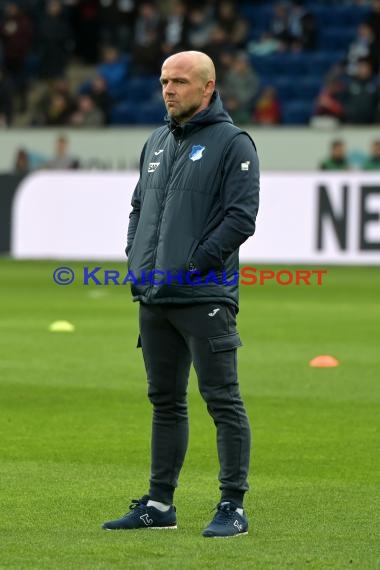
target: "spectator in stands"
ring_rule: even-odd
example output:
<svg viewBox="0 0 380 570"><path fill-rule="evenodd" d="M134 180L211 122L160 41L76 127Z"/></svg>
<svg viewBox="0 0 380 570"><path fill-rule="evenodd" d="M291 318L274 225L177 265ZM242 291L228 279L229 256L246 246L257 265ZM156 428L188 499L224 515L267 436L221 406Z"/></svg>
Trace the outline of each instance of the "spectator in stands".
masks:
<svg viewBox="0 0 380 570"><path fill-rule="evenodd" d="M273 125L281 123L281 112L280 105L276 89L271 86L267 86L262 91L255 105L252 117L254 122L254 123L262 125Z"/></svg>
<svg viewBox="0 0 380 570"><path fill-rule="evenodd" d="M62 94L58 93L54 93L52 96L49 107L45 111L45 116L43 126L64 126L68 124L71 111L71 109L66 98Z"/></svg>
<svg viewBox="0 0 380 570"><path fill-rule="evenodd" d="M344 120L344 112L345 86L342 80L337 77L327 80L318 96L315 105L314 116L321 116L334 118L336 121L341 122Z"/></svg>
<svg viewBox="0 0 380 570"><path fill-rule="evenodd" d="M96 75L90 82L89 87L86 93L90 95L96 105L102 112L105 118L105 122L108 123L108 118L111 107L112 100L108 91L107 85L103 77Z"/></svg>
<svg viewBox="0 0 380 570"><path fill-rule="evenodd" d="M12 125L13 117L13 88L11 83L7 76L6 72L0 68L0 128L9 127Z"/></svg>
<svg viewBox="0 0 380 570"><path fill-rule="evenodd" d="M302 0L293 0L288 17L288 30L290 37L290 46L293 51L304 51L316 49L316 28L313 14L303 6Z"/></svg>
<svg viewBox="0 0 380 570"><path fill-rule="evenodd" d="M239 52L233 57L230 69L227 71L221 84L221 90L226 109L229 111L232 117L236 122L241 124L249 122L251 118L252 108L253 102L258 93L260 83L257 74L253 69L245 52Z"/></svg>
<svg viewBox="0 0 380 570"><path fill-rule="evenodd" d="M153 2L143 2L139 5L134 30L134 40L131 54L132 58L131 73L139 75L155 75L159 73L161 64L163 57L162 50L163 40L164 24L159 11Z"/></svg>
<svg viewBox="0 0 380 570"><path fill-rule="evenodd" d="M87 64L97 64L99 57L99 52L100 28L101 23L100 18L100 6L98 0L76 0L71 8L71 24L75 41L75 50L77 55ZM71 4L74 1L70 0Z"/></svg>
<svg viewBox="0 0 380 570"><path fill-rule="evenodd" d="M14 94L18 99L18 108L22 113L27 109L27 81L25 65L28 54L32 44L32 32L33 26L30 18L24 13L16 2L10 2L5 4L4 13L2 21L0 19L0 41L3 54L3 65L13 85Z"/></svg>
<svg viewBox="0 0 380 570"><path fill-rule="evenodd" d="M229 42L237 49L244 49L247 43L249 30L249 26L247 21L239 15L235 5L231 0L223 0L217 4L217 23L224 31Z"/></svg>
<svg viewBox="0 0 380 570"><path fill-rule="evenodd" d="M186 4L180 0L176 0L170 4L168 12L164 21L163 32L163 41L162 50L166 58L167 57L174 53L181 50L184 45L186 12Z"/></svg>
<svg viewBox="0 0 380 570"><path fill-rule="evenodd" d="M251 122L251 108L247 106L241 106L237 97L233 95L226 100L225 101L224 106L233 120L235 124L240 125L245 125Z"/></svg>
<svg viewBox="0 0 380 570"><path fill-rule="evenodd" d="M358 63L357 73L349 79L347 90L347 96L345 104L345 118L347 123L352 124L371 124L375 122L378 110L379 102L379 89L378 82L374 74L370 62L363 60Z"/></svg>
<svg viewBox="0 0 380 570"><path fill-rule="evenodd" d="M273 10L273 17L271 22L269 31L269 35L280 43L281 47L280 51L284 51L289 47L291 40L291 36L289 28L289 11L288 6L285 2L281 2L274 5Z"/></svg>
<svg viewBox="0 0 380 570"><path fill-rule="evenodd" d="M45 164L46 168L54 170L64 170L75 169L79 167L79 161L73 157L69 155L68 151L69 145L69 141L67 137L63 135L57 137L55 144L55 153L53 158Z"/></svg>
<svg viewBox="0 0 380 570"><path fill-rule="evenodd" d="M216 22L212 12L207 5L205 6L197 5L194 7L190 7L187 15L185 27L185 44L188 49L201 50L207 45L212 30Z"/></svg>
<svg viewBox="0 0 380 570"><path fill-rule="evenodd" d="M31 170L29 161L29 157L27 151L23 148L21 148L17 150L16 155L14 160L13 171L14 173L19 174L25 174L29 172Z"/></svg>
<svg viewBox="0 0 380 570"><path fill-rule="evenodd" d="M370 153L368 157L363 164L362 168L365 170L380 170L380 140L376 140L371 143Z"/></svg>
<svg viewBox="0 0 380 570"><path fill-rule="evenodd" d="M137 0L100 0L100 17L101 27L100 31L102 44L106 44L115 43L121 51L130 51L133 41L133 31L136 12Z"/></svg>
<svg viewBox="0 0 380 570"><path fill-rule="evenodd" d="M284 50L284 43L272 36L270 32L263 32L260 37L258 41L253 41L249 42L248 46L248 50L250 54L258 56L264 56L279 52Z"/></svg>
<svg viewBox="0 0 380 570"><path fill-rule="evenodd" d="M32 112L32 126L62 126L67 124L70 116L74 109L74 101L70 91L70 86L67 79L62 78L56 80L48 85L37 102Z"/></svg>
<svg viewBox="0 0 380 570"><path fill-rule="evenodd" d="M315 49L317 36L315 20L311 11L304 7L302 0L293 0L289 6L285 1L274 5L273 17L269 31L269 35L265 37L266 42L270 37L280 42L280 47L279 51L291 50L296 52Z"/></svg>
<svg viewBox="0 0 380 570"><path fill-rule="evenodd" d="M142 1L138 7L138 10L135 22L134 35L134 42L139 46L144 46L150 42L152 31L157 32L158 35L161 35L163 27L163 22L159 11L154 2L146 1Z"/></svg>
<svg viewBox="0 0 380 570"><path fill-rule="evenodd" d="M64 75L70 54L73 50L74 45L71 31L65 18L61 4L58 0L49 0L46 6L46 12L42 19L39 31L38 43L38 47L40 51L40 63L41 75L43 78L50 79L60 77Z"/></svg>
<svg viewBox="0 0 380 570"><path fill-rule="evenodd" d="M346 151L346 147L345 143L340 138L331 142L330 149L328 157L321 162L320 167L321 170L349 170L349 163L347 157Z"/></svg>
<svg viewBox="0 0 380 570"><path fill-rule="evenodd" d="M75 127L92 128L100 127L105 124L105 117L102 111L98 108L90 95L86 94L83 94L78 97L76 111L70 116L70 124Z"/></svg>
<svg viewBox="0 0 380 570"><path fill-rule="evenodd" d="M110 45L105 45L102 50L102 63L97 68L97 74L103 78L107 85L109 93L112 99L117 99L122 89L123 89L127 73L126 63L116 46Z"/></svg>
<svg viewBox="0 0 380 570"><path fill-rule="evenodd" d="M375 72L378 70L380 57L379 49L379 45L376 44L374 32L368 23L363 23L358 26L356 37L349 46L346 59L346 70L348 75L355 76L358 69L358 64L360 60L367 59Z"/></svg>
<svg viewBox="0 0 380 570"><path fill-rule="evenodd" d="M216 76L218 79L218 83L221 83L226 73L229 69L235 52L234 48L230 42L228 36L223 28L216 24L212 29L210 34L209 41L204 48L205 53L214 61L216 72Z"/></svg>
<svg viewBox="0 0 380 570"><path fill-rule="evenodd" d="M374 34L376 42L379 46L380 42L380 0L373 0L372 7L367 19L367 22L371 28Z"/></svg>

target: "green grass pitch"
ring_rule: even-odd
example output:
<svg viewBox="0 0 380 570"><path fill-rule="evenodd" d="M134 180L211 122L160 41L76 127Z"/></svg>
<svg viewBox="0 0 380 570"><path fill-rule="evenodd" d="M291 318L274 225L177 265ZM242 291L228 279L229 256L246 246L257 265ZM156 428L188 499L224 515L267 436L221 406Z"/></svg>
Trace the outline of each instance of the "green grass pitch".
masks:
<svg viewBox="0 0 380 570"><path fill-rule="evenodd" d="M114 533L101 531L101 522L127 512L130 500L146 493L149 465L150 405L145 396L145 375L140 351L135 348L137 336L137 305L131 302L129 286L83 286L80 276L83 263L17 262L0 259L0 568L66 570L247 568L252 569L380 569L380 268L329 268L322 286L242 286L238 323L244 346L239 351L240 385L253 427L253 455L246 507L250 520L250 535L228 540L205 540L200 534L218 500L217 463L213 426L198 393L194 374L190 381L190 445L176 496L178 531L133 531ZM53 269L60 265L70 265L78 274L72 286L58 286L52 280ZM337 369L311 369L307 362L317 354L332 354L342 362ZM76 324L75 333L50 333L49 323L63 319ZM125 265L98 263L104 268L117 268L125 274Z"/></svg>

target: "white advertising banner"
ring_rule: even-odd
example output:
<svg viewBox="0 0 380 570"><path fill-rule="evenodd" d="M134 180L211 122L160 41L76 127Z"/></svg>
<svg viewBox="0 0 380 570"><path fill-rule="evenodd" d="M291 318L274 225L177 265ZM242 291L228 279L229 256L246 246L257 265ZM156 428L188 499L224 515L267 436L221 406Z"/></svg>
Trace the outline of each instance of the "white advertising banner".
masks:
<svg viewBox="0 0 380 570"><path fill-rule="evenodd" d="M261 179L261 199L256 233L243 244L240 257L242 262L320 264L349 264L380 265L380 174L354 172L344 173L319 173L263 173ZM12 220L12 256L16 258L83 260L124 260L131 197L138 178L138 172L119 173L111 172L39 172L27 177L20 186L14 202Z"/></svg>

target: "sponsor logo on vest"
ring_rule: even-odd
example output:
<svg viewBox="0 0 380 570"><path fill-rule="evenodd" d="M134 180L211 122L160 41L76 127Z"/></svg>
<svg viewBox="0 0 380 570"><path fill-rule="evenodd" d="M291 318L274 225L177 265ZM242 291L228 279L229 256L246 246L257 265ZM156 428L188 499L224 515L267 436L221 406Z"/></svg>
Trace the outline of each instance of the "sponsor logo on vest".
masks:
<svg viewBox="0 0 380 570"><path fill-rule="evenodd" d="M155 172L155 171L158 167L160 164L160 162L150 162L148 168L148 173L150 173Z"/></svg>
<svg viewBox="0 0 380 570"><path fill-rule="evenodd" d="M203 157L203 153L206 148L205 146L199 145L193 145L193 146L189 154L189 158L194 162L201 159Z"/></svg>

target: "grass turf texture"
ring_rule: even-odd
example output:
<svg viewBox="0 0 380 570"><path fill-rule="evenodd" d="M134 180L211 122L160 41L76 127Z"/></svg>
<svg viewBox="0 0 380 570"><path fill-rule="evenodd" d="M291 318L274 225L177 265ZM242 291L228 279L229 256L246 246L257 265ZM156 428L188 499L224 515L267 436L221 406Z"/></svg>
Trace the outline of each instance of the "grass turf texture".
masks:
<svg viewBox="0 0 380 570"><path fill-rule="evenodd" d="M58 262L16 262L2 259L0 263L0 400L1 404L0 431L1 530L0 569L148 569L207 568L302 569L357 568L361 570L380 568L380 501L379 497L380 451L379 311L380 272L378 268L330 268L322 286L242 286L239 328L245 346L238 351L241 388L253 426L254 448L250 481L252 487L245 504L250 520L250 535L232 540L209 540L199 535L218 499L216 449L212 423L199 396L193 374L190 383L190 446L176 495L178 531L153 531L103 532L100 523L128 511L129 500L146 493L148 474L150 406L145 396L145 376L140 352L135 348L137 335L137 305L130 301L129 287L82 286L79 275L71 286L57 286L51 276ZM311 369L307 363L314 355L333 354L342 362L336 369ZM63 319L75 323L76 333L50 333L47 329L50 322ZM65 263L80 272L81 264ZM110 269L116 265L97 264ZM125 266L116 266L124 275Z"/></svg>

